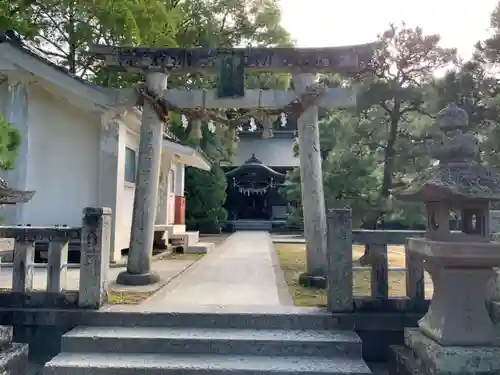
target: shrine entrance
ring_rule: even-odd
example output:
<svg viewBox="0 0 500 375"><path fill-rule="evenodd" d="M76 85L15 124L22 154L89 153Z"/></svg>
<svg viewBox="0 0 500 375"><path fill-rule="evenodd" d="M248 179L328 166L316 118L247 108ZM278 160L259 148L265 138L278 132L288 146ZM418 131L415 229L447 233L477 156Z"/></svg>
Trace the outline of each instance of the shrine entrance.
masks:
<svg viewBox="0 0 500 375"><path fill-rule="evenodd" d="M318 125L318 107L331 108L344 108L356 105L356 95L351 90L339 87L331 88L318 83L317 73L357 74L367 66L377 45L370 43L364 45L309 49L260 47L207 49L203 48L144 48L138 47L92 46L91 54L102 61L110 68L123 71L141 71L146 73L146 85L138 89L120 90L119 97L123 99L119 106L126 107L143 106L131 239L127 270L118 276L117 283L132 285L144 285L159 282L159 276L151 272L151 263L162 141L171 112L182 113L189 121L189 139L200 141L203 136L202 127L210 124L221 132L229 132L237 142L240 125L251 120L261 122L263 129L262 138L273 138L273 124L280 115L297 117L297 133L300 146L300 167L308 272L312 274L324 274L326 270L326 212L324 200ZM239 194L240 203L235 206L236 215L273 217L280 206L274 202L271 194L284 179L264 166L249 165L239 181L235 176L234 192ZM168 72L182 73L205 72L216 74L216 90L167 90ZM289 91L245 89L245 71L249 71L289 73L292 80Z"/></svg>
<svg viewBox="0 0 500 375"><path fill-rule="evenodd" d="M228 180L227 197L225 206L228 212L228 219L232 221L237 220L267 220L286 219L286 212L287 202L280 194L279 189L286 179L286 175L274 170L268 166L262 164L260 160L253 155L250 159L240 166L233 169L225 174Z"/></svg>
<svg viewBox="0 0 500 375"><path fill-rule="evenodd" d="M234 213L235 218L244 219L269 220L271 216L268 208L268 204L267 200L265 196L259 193L249 193L248 196L243 196L240 200L240 205L237 206Z"/></svg>

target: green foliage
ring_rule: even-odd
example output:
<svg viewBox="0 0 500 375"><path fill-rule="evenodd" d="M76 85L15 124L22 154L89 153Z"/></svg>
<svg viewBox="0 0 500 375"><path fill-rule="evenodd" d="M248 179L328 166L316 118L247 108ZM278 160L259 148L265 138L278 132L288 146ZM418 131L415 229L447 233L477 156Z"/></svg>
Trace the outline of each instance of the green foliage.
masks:
<svg viewBox="0 0 500 375"><path fill-rule="evenodd" d="M219 232L223 223L227 218L227 211L222 207L226 198L226 192L227 182L223 171L217 164L213 164L211 171L204 171L192 168L187 168L185 184L186 184L186 208L187 214L186 223L189 228L201 231L207 233Z"/></svg>
<svg viewBox="0 0 500 375"><path fill-rule="evenodd" d="M154 46L175 46L177 27L183 18L182 10L174 6L170 1L146 0L42 0L38 1L28 0L14 0L0 3L0 30L15 29L26 39L31 41L34 47L60 65L65 67L72 73L84 78L91 78L101 71L102 65L86 53L91 44L135 45L144 44ZM100 79L101 84L105 81Z"/></svg>
<svg viewBox="0 0 500 375"><path fill-rule="evenodd" d="M31 0L18 0L16 1L0 1L0 33L2 34L8 30L15 30L25 36L32 36L36 31L36 26L32 24L31 20L32 14L29 7Z"/></svg>
<svg viewBox="0 0 500 375"><path fill-rule="evenodd" d="M18 149L21 143L21 138L16 128L15 128L7 121L0 115L0 170L10 170L14 168L16 158Z"/></svg>

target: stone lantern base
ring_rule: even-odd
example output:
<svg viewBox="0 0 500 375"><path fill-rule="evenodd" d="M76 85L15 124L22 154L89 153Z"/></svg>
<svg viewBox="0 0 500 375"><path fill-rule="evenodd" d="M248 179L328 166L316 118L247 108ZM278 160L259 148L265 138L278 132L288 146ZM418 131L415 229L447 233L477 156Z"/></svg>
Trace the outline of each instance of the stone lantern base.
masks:
<svg viewBox="0 0 500 375"><path fill-rule="evenodd" d="M488 282L494 275L493 267L500 265L500 244L489 242L478 243L433 241L425 238L411 238L408 243L409 251L421 257L424 261L424 266L432 278L434 289L433 297L427 314L420 320L419 325L420 330L441 345L452 346L477 346L492 345L499 341L486 307L486 294Z"/></svg>
<svg viewBox="0 0 500 375"><path fill-rule="evenodd" d="M463 269L443 267L426 261L425 267L432 279L434 287L434 294L428 311L424 317L420 320L418 325L421 331L441 345L456 346L492 345L495 338L494 326L486 307L486 291L488 280L495 275L492 268Z"/></svg>
<svg viewBox="0 0 500 375"><path fill-rule="evenodd" d="M434 340L430 338L417 328L407 328L405 331L405 346L392 346L390 356L390 375L473 375L500 374L500 347L496 346L444 346L439 344Z"/></svg>
<svg viewBox="0 0 500 375"><path fill-rule="evenodd" d="M488 281L494 274L493 267L500 265L500 244L487 242L478 243L433 241L424 239L409 239L409 250L423 259L425 268L431 276L434 286L434 293L428 312L419 322L419 328L409 328L405 330L405 346L392 346L391 375L473 375L500 374L500 336L496 326L492 322L486 308L486 293Z"/></svg>

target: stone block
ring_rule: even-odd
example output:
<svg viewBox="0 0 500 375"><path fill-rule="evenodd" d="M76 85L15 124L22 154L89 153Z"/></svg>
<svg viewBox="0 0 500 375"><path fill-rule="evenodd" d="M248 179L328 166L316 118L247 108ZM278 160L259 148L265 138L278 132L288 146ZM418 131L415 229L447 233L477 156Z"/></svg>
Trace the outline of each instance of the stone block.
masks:
<svg viewBox="0 0 500 375"><path fill-rule="evenodd" d="M6 347L11 343L13 335L13 327L11 326L2 326L4 325L0 326L0 350L1 350Z"/></svg>
<svg viewBox="0 0 500 375"><path fill-rule="evenodd" d="M205 254L211 251L215 248L215 245L212 243L199 242L199 243L189 246L185 248L184 253L189 254Z"/></svg>
<svg viewBox="0 0 500 375"><path fill-rule="evenodd" d="M395 345L390 347L389 360L389 375L429 375L427 370L424 365L422 368L422 361L415 357L414 352L410 349L404 346L400 345Z"/></svg>
<svg viewBox="0 0 500 375"><path fill-rule="evenodd" d="M172 234L169 238L172 242L173 244L184 247L185 248L190 246L194 246L198 243L199 237L199 232L197 231L188 231L190 232L176 233Z"/></svg>
<svg viewBox="0 0 500 375"><path fill-rule="evenodd" d="M8 346L0 351L0 374L5 375L23 375L27 373L28 359L28 345L26 344L13 343Z"/></svg>
<svg viewBox="0 0 500 375"><path fill-rule="evenodd" d="M407 328L405 331L405 347L393 347L393 357L391 360L391 375L414 375L418 374L427 375L455 375L478 374L496 374L500 373L500 346L442 346L416 328Z"/></svg>

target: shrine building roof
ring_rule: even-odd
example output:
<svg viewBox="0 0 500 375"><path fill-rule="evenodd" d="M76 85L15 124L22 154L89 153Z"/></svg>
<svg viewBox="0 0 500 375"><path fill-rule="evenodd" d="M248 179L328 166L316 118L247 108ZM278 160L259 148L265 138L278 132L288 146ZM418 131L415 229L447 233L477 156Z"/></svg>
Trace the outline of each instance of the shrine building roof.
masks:
<svg viewBox="0 0 500 375"><path fill-rule="evenodd" d="M249 170L255 170L253 171L259 170L263 173L271 176L276 178L285 179L286 175L282 173L276 171L270 167L264 164L253 154L251 158L250 158L243 164L233 169L226 173L226 177L232 177L245 172Z"/></svg>

